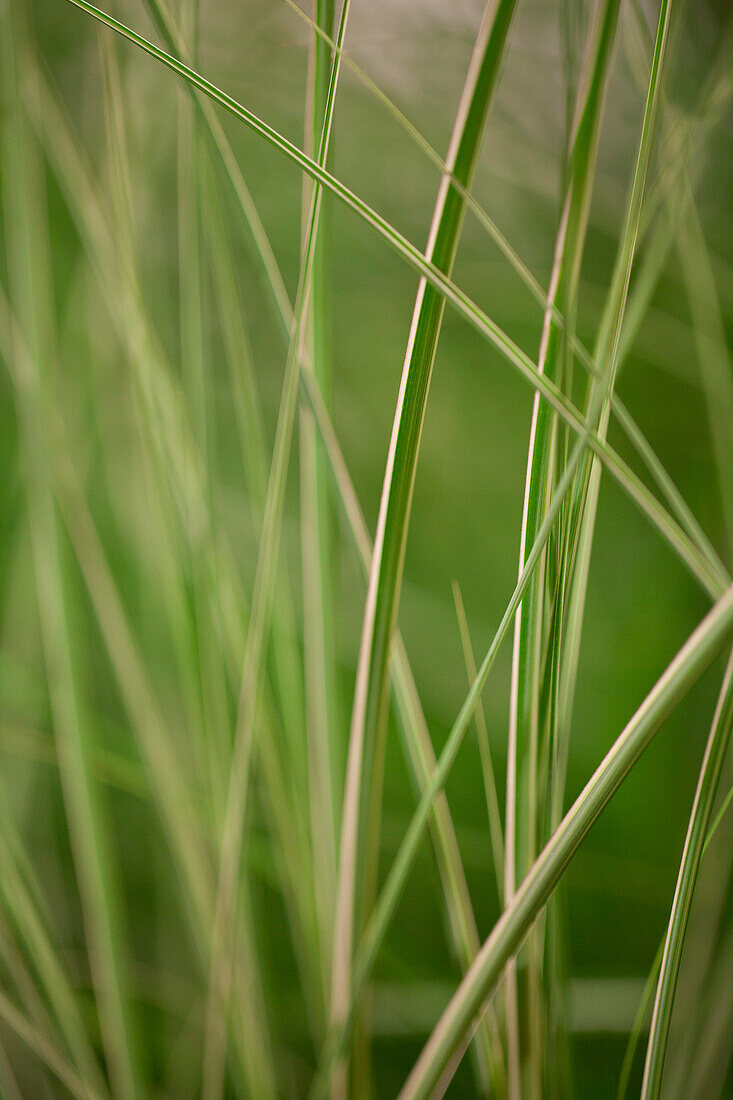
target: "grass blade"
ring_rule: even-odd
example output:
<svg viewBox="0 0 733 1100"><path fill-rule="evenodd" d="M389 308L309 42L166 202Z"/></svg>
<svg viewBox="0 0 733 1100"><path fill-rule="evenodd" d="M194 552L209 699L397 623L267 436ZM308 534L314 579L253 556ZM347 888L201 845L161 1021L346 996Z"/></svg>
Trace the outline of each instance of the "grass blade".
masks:
<svg viewBox="0 0 733 1100"><path fill-rule="evenodd" d="M335 539L326 461L311 408L302 402L299 421L300 455L301 544L305 677L314 888L319 917L319 936L322 961L325 1005L331 980L331 925L335 903L339 812L338 802L343 783L343 749L338 720L338 692L334 648L334 562ZM311 289L306 324L305 353L327 407L332 410L333 366L331 359L330 306L330 250L328 197L321 195L320 229L313 252ZM326 110L332 54L323 39L314 34L310 41L306 128L306 149L316 158ZM330 35L334 27L334 0L314 0L315 24ZM303 209L307 213L312 187L310 179L304 178Z"/></svg>
<svg viewBox="0 0 733 1100"><path fill-rule="evenodd" d="M557 676L557 662L548 659L548 609L561 602L562 579L567 563L559 557L555 576L549 563L542 561L516 616L513 652L507 773L504 904L508 903L531 865L542 842L548 800L540 772L544 740L557 743L558 732L541 702L548 689L542 681L543 663ZM546 311L537 369L570 393L572 385L568 342L572 337L603 108L619 10L617 0L598 5L590 33L573 126L568 189L561 217L548 299L552 307ZM510 1061L510 1096L517 1099L523 1090L537 1094L541 1088L541 1016L543 1010L539 976L542 932L540 928L529 945L524 973L527 987L520 992L514 965L507 974L507 1003ZM527 548L533 544L542 521L554 480L558 449L562 447L555 414L536 392L533 406L520 542L519 571L524 567ZM527 1077L521 1081L519 1015L524 999L528 1002ZM553 320L555 306L567 322L563 329Z"/></svg>
<svg viewBox="0 0 733 1100"><path fill-rule="evenodd" d="M387 673L390 646L397 616L412 494L429 387L444 310L444 299L422 278L416 298L388 454L363 622L351 724L339 867L339 883L333 954L332 1021L338 1029L349 1011L353 942L369 912L378 856L382 765L386 735ZM447 163L452 173L466 186L470 186L491 97L497 82L516 0L500 0L487 6L476 40L453 129ZM447 175L441 181L425 255L439 270L451 274L466 206Z"/></svg>
<svg viewBox="0 0 733 1100"><path fill-rule="evenodd" d="M79 1100L99 1100L99 1094L82 1079L78 1075L51 1043L22 1015L1 990L0 992L0 1018L49 1068L70 1093Z"/></svg>
<svg viewBox="0 0 733 1100"><path fill-rule="evenodd" d="M474 716L481 760L485 795L487 806L492 853L497 883L497 889L500 902L503 898L503 866L504 850L502 822L488 732L483 705L479 697ZM469 688L478 676L473 648L460 585L454 580L453 587L453 594Z"/></svg>

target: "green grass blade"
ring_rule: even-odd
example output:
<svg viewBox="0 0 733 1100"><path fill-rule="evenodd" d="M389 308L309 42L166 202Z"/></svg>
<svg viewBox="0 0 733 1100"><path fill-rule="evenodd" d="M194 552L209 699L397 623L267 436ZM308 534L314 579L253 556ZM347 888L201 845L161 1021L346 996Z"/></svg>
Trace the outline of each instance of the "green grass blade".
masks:
<svg viewBox="0 0 733 1100"><path fill-rule="evenodd" d="M661 963L664 945L664 941L661 941L645 983L635 1017L633 1022L618 1081L617 1100L625 1100L636 1052L646 1018L652 1005Z"/></svg>
<svg viewBox="0 0 733 1100"><path fill-rule="evenodd" d="M40 126L50 159L108 301L111 315L140 381L145 417L150 420L150 451L163 501L172 486L175 506L179 513L184 543L189 537L192 508L197 522L207 523L205 500L197 489L196 450L180 403L176 400L164 356L146 318L135 280L120 259L120 250L114 246L101 204L53 98L45 93ZM300 822L304 820L299 794L304 787L283 781L277 753L283 751L290 767L295 768L295 752L289 758L285 746L275 752L266 738L263 769L274 822L282 837L283 860L276 865L287 872L283 885L298 961L306 976L311 965L304 950L312 937L302 931L311 924L312 888L303 889L303 869L310 861L304 858ZM238 685L245 632L246 604L232 556L225 543L211 538L212 600L219 603L225 643L225 658L234 691ZM243 1042L241 1031L236 1035L245 1068L253 1058L266 1065L267 1042L262 1035L257 1043ZM209 917L205 920L203 941L200 923L194 926L202 958L208 959ZM255 953L247 967L250 972L241 1000L248 1004L257 983L253 983ZM252 1007L247 1031L250 1038L264 1021L264 1014ZM237 967L236 980L241 983L243 967ZM296 731L288 727L285 732L290 739ZM262 722L270 738L270 723ZM112 654L115 671L119 654ZM197 905L189 907L196 915Z"/></svg>
<svg viewBox="0 0 733 1100"><path fill-rule="evenodd" d="M581 440L576 443L574 452L554 495L549 508L528 555L516 586L464 703L452 727L428 786L425 790L385 882L359 950L358 963L358 977L354 982L357 990L370 971L393 914L422 839L432 800L444 786L501 645L513 620L522 598L537 568L583 453L583 444Z"/></svg>
<svg viewBox="0 0 733 1100"><path fill-rule="evenodd" d="M494 769L485 715L482 701L479 698L474 716L481 760L492 852L499 899L503 900L503 864L504 852L503 829ZM477 678L477 667L462 595L458 581L453 582L453 594L469 688Z"/></svg>
<svg viewBox="0 0 733 1100"><path fill-rule="evenodd" d="M605 386L608 396L613 392L618 365L622 331L631 275L641 223L642 207L652 153L654 132L662 98L661 75L666 54L672 10L670 0L663 0L659 13L640 140L628 203L613 273L596 343L594 360L608 371L608 381ZM576 648L579 639L600 484L600 469L594 461L585 463L575 500L570 530L578 548L576 569L569 600L574 606L572 611L573 627ZM606 398L598 423L598 435L605 440L610 414L610 402ZM589 405L600 384L594 379L589 388ZM574 659L571 654L569 662L570 674L574 680Z"/></svg>
<svg viewBox="0 0 733 1100"><path fill-rule="evenodd" d="M202 212L209 264L229 373L236 423L253 520L258 527L262 523L267 491L267 457L261 405L252 352L243 313L230 240L222 209L222 197L213 173L209 171ZM279 573L272 615L273 689L285 729L302 731L304 707L294 610L288 574L283 567ZM241 648L238 644L234 651L239 664ZM242 603L243 593L237 599Z"/></svg>
<svg viewBox="0 0 733 1100"><path fill-rule="evenodd" d="M474 966L461 984L426 1045L401 1094L402 1100L427 1097L440 1078L475 1015L496 984L507 962L517 951L531 925L554 890L591 827L649 744L662 723L715 656L733 637L733 589L732 585L702 621L675 657L618 738L556 830L482 948Z"/></svg>
<svg viewBox="0 0 733 1100"><path fill-rule="evenodd" d="M11 838L17 842L5 804L6 795L3 791L0 809L0 894L3 906L17 928L37 972L41 988L44 992L58 1025L64 1044L69 1050L76 1070L86 1083L90 1092L98 1096L108 1097L108 1090L95 1055L71 984L48 932L34 897L34 893L25 882L11 843Z"/></svg>
<svg viewBox="0 0 733 1100"><path fill-rule="evenodd" d="M664 1064L677 980L697 876L714 804L715 795L733 724L733 653L731 653L717 705L700 772L681 861L662 959L653 1012L641 1093L642 1100L657 1100L661 1093Z"/></svg>
<svg viewBox="0 0 733 1100"><path fill-rule="evenodd" d="M468 969L480 945L460 853L445 792L439 791L432 801L431 829L444 893L451 935L457 956L464 971ZM391 666L395 703L405 744L405 752L420 795L425 793L436 766L436 758L405 648L398 629L392 643ZM301 374L304 393L311 406L328 459L336 490L367 582L369 576L372 548L367 526L332 424L312 372L306 362ZM495 1064L500 1065L499 1052L494 1042Z"/></svg>
<svg viewBox="0 0 733 1100"><path fill-rule="evenodd" d="M339 728L338 691L334 647L334 567L336 543L326 461L311 408L303 402L299 420L300 454L301 547L303 607L303 633L307 720L308 753L314 885L318 913L325 1005L331 980L331 928L336 894L339 800L343 784L343 746ZM312 282L306 322L305 351L327 407L332 410L333 368L331 352L330 313L331 307L329 209L328 196L322 194L319 232L312 260ZM306 97L306 148L315 159L324 121L331 67L331 52L322 38L314 34L310 41L308 93ZM333 28L335 10L334 0L315 0L316 25L330 35ZM310 179L304 178L303 207L307 212L312 186Z"/></svg>
<svg viewBox="0 0 733 1100"><path fill-rule="evenodd" d="M192 84L186 84L196 103L204 132L209 140L211 151L229 185L246 227L260 271L262 282L272 303L274 312L287 340L290 334L293 318L292 306L274 253L233 151L219 120L205 96L197 93ZM189 61L189 56L185 41L164 0L145 0L146 7L166 46L178 61Z"/></svg>
<svg viewBox="0 0 733 1100"><path fill-rule="evenodd" d="M386 731L388 655L398 612L402 570L421 434L445 302L423 278L420 283L414 309L387 461L363 622L351 724L339 867L339 882L333 953L332 1023L338 1028L349 1010L353 943L368 914L378 858L382 771ZM497 82L516 0L499 0L499 4L490 3L483 16L460 100L447 159L450 170L465 186L470 186L489 105ZM425 255L439 270L450 274L455 259L466 205L446 175L441 181Z"/></svg>

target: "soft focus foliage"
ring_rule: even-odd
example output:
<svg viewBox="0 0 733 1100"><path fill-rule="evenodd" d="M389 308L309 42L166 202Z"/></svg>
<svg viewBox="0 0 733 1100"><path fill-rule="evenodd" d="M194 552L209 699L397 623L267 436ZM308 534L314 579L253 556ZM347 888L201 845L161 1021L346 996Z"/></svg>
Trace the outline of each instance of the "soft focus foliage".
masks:
<svg viewBox="0 0 733 1100"><path fill-rule="evenodd" d="M215 1097L394 1096L404 1084L478 948L602 758L711 607L718 617L663 701L663 727L542 902L550 899L455 1071L448 1096L612 1097L641 1090L657 974L698 781L689 842L690 924L675 909L681 961L666 1045L663 1097L733 1097L733 812L719 818L695 880L696 858L733 782L729 752L733 525L733 22L724 1L503 0L351 0L284 0L107 0L106 13L180 58L327 170L322 190L275 144L68 0L0 0L0 1096ZM512 650L513 615L485 683L465 712L465 738L398 878L388 874L539 532L549 538L523 602L523 634ZM464 123L477 164L458 161L438 250L429 234L450 140ZM524 557L520 548L537 365L560 417L542 400ZM359 950L384 884L393 903L366 977ZM331 175L385 220L382 232L328 191ZM408 338L421 271L433 312ZM574 448L586 414L596 435L593 452ZM381 496L393 487L385 535L377 522ZM373 540L384 564L366 585ZM398 399L403 362L409 385L402 421ZM471 53L485 64L476 88L470 82ZM542 529L558 485L565 503ZM332 41L343 31L343 58L336 74ZM648 132L649 173L639 169Z"/></svg>

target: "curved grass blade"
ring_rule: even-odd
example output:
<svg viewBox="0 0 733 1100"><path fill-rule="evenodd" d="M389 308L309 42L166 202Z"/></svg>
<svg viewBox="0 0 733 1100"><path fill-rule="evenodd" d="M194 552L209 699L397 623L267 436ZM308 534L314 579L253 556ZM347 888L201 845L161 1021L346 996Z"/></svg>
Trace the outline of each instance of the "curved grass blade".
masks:
<svg viewBox="0 0 733 1100"><path fill-rule="evenodd" d="M733 725L733 651L728 662L700 772L683 851L663 953L653 1012L640 1100L657 1100L661 1093L663 1070L677 980L698 871L704 849L718 784Z"/></svg>
<svg viewBox="0 0 733 1100"><path fill-rule="evenodd" d="M353 944L368 914L376 878L383 761L385 746L389 649L397 617L409 518L423 422L445 302L423 278L418 288L387 459L363 622L350 734L339 865L339 883L333 954L332 1024L338 1029L349 1011ZM483 15L460 101L447 158L451 173L470 187L488 109L498 78L516 0L491 1ZM446 175L441 181L425 255L438 270L451 274L466 206Z"/></svg>
<svg viewBox="0 0 733 1100"><path fill-rule="evenodd" d="M657 484L678 522L696 544L702 555L723 575L726 571L716 551L648 441L634 420L616 391L611 396L612 410L620 426ZM556 304L549 300L545 291L498 226L473 195L452 175L453 184L478 222L494 242L542 310L551 313L555 324L561 328L565 328L565 321ZM446 163L433 147L397 106L346 53L342 51L344 61L364 85L380 102L432 164L442 173L450 174ZM648 288L639 276L632 291L626 315L619 352L619 369L629 350L645 310ZM710 87L706 95L719 113L723 110L733 90L726 67L720 66L722 72L711 74ZM585 370L598 374L598 368L590 353L574 331L569 331L567 335L572 351ZM337 44L292 0L284 1L320 38L333 51ZM706 135L710 128L709 110L695 121L695 129ZM663 257L671 245L671 238L668 245L651 249L657 256ZM677 155L680 162L685 154L682 147ZM679 169L675 168L673 176L679 175ZM651 285L657 281L653 275Z"/></svg>
<svg viewBox="0 0 733 1100"><path fill-rule="evenodd" d="M468 322L498 350L526 381L536 388L576 434L583 432L583 417L550 380L540 375L530 358L464 293L399 232L338 180L271 127L204 78L107 14L83 0L67 0L141 48L236 116L330 191L369 225L411 266L444 296ZM612 447L593 431L588 437L588 445L630 498L670 545L713 600L724 591L729 579L728 574L708 561Z"/></svg>
<svg viewBox="0 0 733 1100"><path fill-rule="evenodd" d="M210 102L188 82L188 88L196 103L204 132L208 138L213 158L219 165L231 188L235 201L242 214L244 225L251 240L255 257L260 267L262 283L271 301L276 318L287 340L290 335L293 319L292 306L276 259L267 235L226 134ZM190 60L185 41L164 0L144 0L146 8L168 49L177 61L185 62Z"/></svg>
<svg viewBox="0 0 733 1100"><path fill-rule="evenodd" d="M459 987L433 1032L402 1091L400 1100L414 1100L427 1098L445 1070L467 1029L496 984L506 964L518 949L532 924L553 892L587 833L649 744L662 723L716 655L733 638L733 584L713 607L679 651L617 739L545 847L484 945L474 965Z"/></svg>

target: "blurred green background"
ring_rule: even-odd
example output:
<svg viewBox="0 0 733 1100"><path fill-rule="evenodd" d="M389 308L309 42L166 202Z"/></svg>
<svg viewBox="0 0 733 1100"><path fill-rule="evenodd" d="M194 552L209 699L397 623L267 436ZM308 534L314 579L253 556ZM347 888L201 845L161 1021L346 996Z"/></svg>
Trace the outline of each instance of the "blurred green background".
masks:
<svg viewBox="0 0 733 1100"><path fill-rule="evenodd" d="M467 689L451 585L461 586L476 655L483 656L515 583L532 392L508 364L448 309L438 352L415 491L400 621L435 747L439 750ZM182 540L163 553L160 517L152 514L149 465L123 334L100 287L98 271L37 129L28 122L28 140L38 149L51 270L55 363L45 397L64 425L53 445L82 485L146 670L190 777L196 777L180 651L187 624L171 619L164 572L175 567L189 613L195 604L195 556ZM695 782L722 672L718 661L679 707L585 842L562 885L573 1081L577 1097L613 1097L634 1013L667 920ZM165 833L154 808L115 672L68 538L62 544L78 658L124 904L134 1003L151 1096L195 1096L204 987ZM28 491L14 383L0 373L0 750L3 817L39 885L49 930L95 1035L85 932L57 769L28 528ZM572 798L709 605L707 597L617 486L603 478L574 713L567 797ZM473 191L544 288L548 284L561 195L569 93L591 4L521 0ZM417 277L352 215L329 201L334 420L355 486L373 532ZM689 282L705 275L684 263L675 234L617 388L724 561L731 565L725 525L727 479L719 476ZM133 252L146 310L185 404L190 398L180 347L177 121L184 95L173 76L123 42L115 42L130 168ZM346 51L443 155L480 13L476 0L355 0ZM705 857L686 949L665 1085L670 1098L733 1096L733 894L731 890L732 816L726 817ZM711 71L731 75L731 17L726 2L684 4L667 75L665 119L682 118L693 136L685 157L718 301L726 357L733 328L733 119L727 99L709 126L698 118L698 105ZM378 964L374 997L374 1096L395 1094L459 978L445 938L438 875L427 841ZM282 0L202 0L198 69L294 141L302 145L309 28ZM393 117L345 65L336 112L333 172L422 248L440 176ZM14 0L26 60L56 92L106 209L114 210L115 169L105 125L100 33L87 17L61 0ZM632 3L622 5L582 278L579 332L592 343L610 276L637 145L644 93L636 79ZM266 1001L277 1026L284 1094L302 1095L314 1062L264 799L255 800L248 858ZM245 477L211 272L202 264L202 310L212 514L249 600L256 568L259 522ZM301 246L302 181L296 170L245 128L221 117L293 296ZM530 355L537 356L542 310L469 212L454 278ZM227 194L222 206L261 399L267 453L272 450L285 354L269 300ZM447 788L482 939L498 916L476 737L472 730L452 772ZM338 703L345 752L364 596L361 573L342 523L336 536ZM386 868L416 804L398 736L389 731L383 837ZM500 796L504 785L511 648L506 642L483 697ZM10 1028L0 1023L2 1049L26 1098L66 1094ZM297 446L293 449L282 545L298 623L301 615ZM14 1003L24 997L13 954L27 950L6 902L0 912L0 985ZM155 38L141 2L125 0L110 11ZM643 476L638 460L613 425L609 439ZM449 1095L473 1094L467 1059ZM668 210L662 203L640 244L639 259ZM658 180L667 146L661 141L653 167ZM644 2L642 15L653 28L657 7ZM10 7L4 0L2 35L9 33ZM644 1043L631 1078L638 1090ZM733 782L730 760L720 790Z"/></svg>

